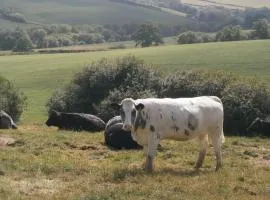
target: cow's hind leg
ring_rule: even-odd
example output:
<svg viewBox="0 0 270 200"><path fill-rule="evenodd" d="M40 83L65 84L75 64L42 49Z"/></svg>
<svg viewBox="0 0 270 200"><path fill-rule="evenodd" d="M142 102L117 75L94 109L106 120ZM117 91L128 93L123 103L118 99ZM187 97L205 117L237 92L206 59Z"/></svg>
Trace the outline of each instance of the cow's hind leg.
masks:
<svg viewBox="0 0 270 200"><path fill-rule="evenodd" d="M223 130L218 130L216 134L214 135L212 135L212 141L215 153L216 159L216 171L217 171L222 167L222 163L221 148L222 142L224 139Z"/></svg>
<svg viewBox="0 0 270 200"><path fill-rule="evenodd" d="M196 163L195 168L197 169L201 168L205 158L206 152L208 145L208 136L206 133L206 135L199 137L200 143L200 151L198 159Z"/></svg>

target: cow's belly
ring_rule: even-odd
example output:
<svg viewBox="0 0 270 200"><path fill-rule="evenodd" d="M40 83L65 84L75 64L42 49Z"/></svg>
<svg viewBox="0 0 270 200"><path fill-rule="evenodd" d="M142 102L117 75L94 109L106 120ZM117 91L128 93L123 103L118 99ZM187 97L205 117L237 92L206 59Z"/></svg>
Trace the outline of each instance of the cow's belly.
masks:
<svg viewBox="0 0 270 200"><path fill-rule="evenodd" d="M198 137L198 133L197 132L193 132L185 130L186 131L181 131L175 132L177 131L168 132L163 135L162 139L167 139L179 141L187 141L195 138Z"/></svg>
<svg viewBox="0 0 270 200"><path fill-rule="evenodd" d="M146 146L148 143L148 133L147 131L142 129L138 129L137 132L133 132L132 130L131 136L132 134L132 139L142 146Z"/></svg>

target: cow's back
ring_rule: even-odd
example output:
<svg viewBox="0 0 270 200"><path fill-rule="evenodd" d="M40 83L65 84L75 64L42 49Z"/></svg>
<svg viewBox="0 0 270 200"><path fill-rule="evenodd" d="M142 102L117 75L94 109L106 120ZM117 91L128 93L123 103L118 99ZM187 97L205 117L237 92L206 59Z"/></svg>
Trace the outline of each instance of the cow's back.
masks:
<svg viewBox="0 0 270 200"><path fill-rule="evenodd" d="M192 137L191 133L202 132L209 132L218 127L216 126L223 126L223 107L221 101L218 97L210 96L202 96L204 97L184 98L179 98L173 99L169 98L157 99L159 98L139 99L136 100L136 104L140 103L144 104L144 108L142 111L142 113L147 122L147 128L153 131L160 132L161 136L165 138L170 137L177 137L182 134L183 136L183 140L188 139ZM142 132L145 130L139 130Z"/></svg>

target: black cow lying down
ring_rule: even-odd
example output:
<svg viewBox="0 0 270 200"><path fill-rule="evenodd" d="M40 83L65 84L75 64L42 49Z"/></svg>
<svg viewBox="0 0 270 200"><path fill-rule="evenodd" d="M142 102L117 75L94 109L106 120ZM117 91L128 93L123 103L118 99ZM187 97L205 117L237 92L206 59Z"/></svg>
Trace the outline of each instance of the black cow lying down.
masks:
<svg viewBox="0 0 270 200"><path fill-rule="evenodd" d="M60 129L78 131L86 131L95 132L99 131L104 130L105 126L105 122L101 119L96 116L88 114L80 113L66 113L62 112L52 111L46 123L47 126L56 126Z"/></svg>
<svg viewBox="0 0 270 200"><path fill-rule="evenodd" d="M0 111L0 129L17 129L17 125L15 124L13 120L5 111L1 110Z"/></svg>
<svg viewBox="0 0 270 200"><path fill-rule="evenodd" d="M130 131L124 131L122 128L123 124L120 116L116 116L108 121L106 125L104 136L106 145L107 145L115 149L138 149L142 147L139 145L132 139Z"/></svg>
<svg viewBox="0 0 270 200"><path fill-rule="evenodd" d="M247 129L248 134L257 133L259 133L263 135L264 136L270 137L270 121L269 119L265 120L261 119L262 118L257 117L250 125Z"/></svg>

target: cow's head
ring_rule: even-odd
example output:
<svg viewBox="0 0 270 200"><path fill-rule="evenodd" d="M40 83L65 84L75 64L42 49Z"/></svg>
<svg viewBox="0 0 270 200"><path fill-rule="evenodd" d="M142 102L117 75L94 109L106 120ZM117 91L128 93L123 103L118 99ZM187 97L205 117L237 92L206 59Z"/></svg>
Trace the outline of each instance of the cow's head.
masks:
<svg viewBox="0 0 270 200"><path fill-rule="evenodd" d="M48 119L45 124L48 126L57 126L59 125L60 117L61 113L54 110L52 110L50 114Z"/></svg>
<svg viewBox="0 0 270 200"><path fill-rule="evenodd" d="M120 104L112 104L113 107L119 109L120 111L120 115L122 119L123 123L123 125L122 129L126 131L131 131L132 128L134 128L135 121L136 117L140 111L144 108L144 105L142 103L136 104L135 105L135 101L131 98L127 98L123 100L122 101Z"/></svg>

